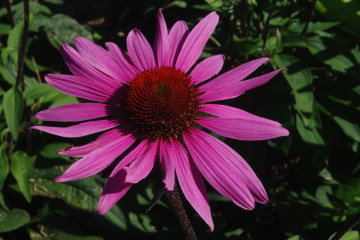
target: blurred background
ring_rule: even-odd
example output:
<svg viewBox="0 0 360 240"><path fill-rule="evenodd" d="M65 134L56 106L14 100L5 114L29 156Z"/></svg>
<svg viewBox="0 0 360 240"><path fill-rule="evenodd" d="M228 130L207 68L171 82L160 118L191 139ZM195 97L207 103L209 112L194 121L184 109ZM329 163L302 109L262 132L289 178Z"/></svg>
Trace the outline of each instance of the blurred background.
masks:
<svg viewBox="0 0 360 240"><path fill-rule="evenodd" d="M83 100L62 93L43 82L46 73L70 73L60 55L59 46L64 43L73 44L73 38L81 36L91 39L102 46L108 41L114 42L124 49L127 33L135 27L141 30L152 44L155 35L157 10L161 7L169 27L178 20L185 20L191 28L212 10L220 14L220 23L206 46L201 58L220 53L227 55L223 72L250 60L265 56L272 60L255 72L254 77L278 68L288 68L267 84L224 103L282 123L290 132L290 137L260 142L244 142L221 138L247 160L264 184L271 201L265 205L258 205L254 211L245 211L220 195L207 185L215 226L213 233L185 200L184 203L191 221L200 239L283 240L328 239L360 211L360 78L360 0L196 0L192 1L152 0L143 1L91 0L44 0L30 1L28 38L24 46L22 37L24 30L24 3L17 0L2 0L0 8L0 239L54 239L59 240L146 239L185 239L165 197L161 198L147 214L148 209L154 196L163 188L160 172L156 168L147 178L132 188L121 201L102 217L96 213L96 204L111 168L91 178L65 183L57 183L52 180L77 159L58 155L55 150L73 145L80 145L93 140L96 136L77 139L65 139L36 131L28 132L28 126L43 124L33 116L38 111ZM341 239L345 240L358 240L360 227L356 226Z"/></svg>

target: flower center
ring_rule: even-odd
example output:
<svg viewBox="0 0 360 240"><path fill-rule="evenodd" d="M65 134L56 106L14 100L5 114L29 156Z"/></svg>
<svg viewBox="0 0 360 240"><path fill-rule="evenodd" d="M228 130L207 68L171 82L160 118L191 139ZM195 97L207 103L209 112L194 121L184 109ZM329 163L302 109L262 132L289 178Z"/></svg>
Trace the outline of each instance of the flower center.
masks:
<svg viewBox="0 0 360 240"><path fill-rule="evenodd" d="M140 138L154 140L160 138L168 138L172 137L176 138L190 127L195 125L194 121L199 112L198 89L191 82L190 78L186 73L171 67L161 67L146 70L138 75L129 83L126 96L126 106L129 126L133 127L134 133Z"/></svg>

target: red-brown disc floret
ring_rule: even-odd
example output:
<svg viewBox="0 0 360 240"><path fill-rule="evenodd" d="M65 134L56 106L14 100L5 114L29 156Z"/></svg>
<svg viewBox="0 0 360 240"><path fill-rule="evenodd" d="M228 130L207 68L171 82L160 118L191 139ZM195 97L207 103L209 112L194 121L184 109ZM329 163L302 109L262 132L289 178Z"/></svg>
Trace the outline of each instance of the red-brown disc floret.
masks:
<svg viewBox="0 0 360 240"><path fill-rule="evenodd" d="M126 98L126 106L129 126L130 124L138 138L154 140L160 138L166 139L172 137L176 138L190 127L195 125L194 121L199 112L199 95L198 90L191 81L190 77L185 73L172 67L160 67L146 70L139 74L129 83Z"/></svg>

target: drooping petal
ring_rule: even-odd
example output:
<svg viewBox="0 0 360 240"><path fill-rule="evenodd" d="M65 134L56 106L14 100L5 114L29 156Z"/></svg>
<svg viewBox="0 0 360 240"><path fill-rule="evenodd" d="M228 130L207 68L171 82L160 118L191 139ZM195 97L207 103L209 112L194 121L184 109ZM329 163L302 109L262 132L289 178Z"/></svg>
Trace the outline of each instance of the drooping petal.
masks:
<svg viewBox="0 0 360 240"><path fill-rule="evenodd" d="M153 52L149 43L141 32L137 29L132 29L134 30L130 31L126 39L128 52L131 59L135 66L141 71L142 71L156 67L155 60Z"/></svg>
<svg viewBox="0 0 360 240"><path fill-rule="evenodd" d="M118 201L124 196L131 186L133 184L125 182L126 177L127 173L123 166L126 166L136 159L142 156L147 150L149 146L146 140L142 142L123 159L121 161L114 169L110 175L109 179L105 185L104 189L99 201L97 210L100 214L104 214Z"/></svg>
<svg viewBox="0 0 360 240"><path fill-rule="evenodd" d="M35 116L37 119L45 121L70 122L84 121L107 116L119 114L122 112L121 108L116 106L96 103L80 103L78 104L74 104L62 106L38 112Z"/></svg>
<svg viewBox="0 0 360 240"><path fill-rule="evenodd" d="M123 128L119 129L116 129L110 130L106 132L99 136L96 140L82 146L68 147L67 148L58 150L58 153L62 155L76 157L82 157L97 149L102 147L110 143L115 139L122 139L127 137L127 132L125 135Z"/></svg>
<svg viewBox="0 0 360 240"><path fill-rule="evenodd" d="M169 33L169 38L168 36L169 42L169 50L168 65L171 66L175 67L175 65L176 61L184 42L186 38L189 33L189 29L184 21L177 21L171 29Z"/></svg>
<svg viewBox="0 0 360 240"><path fill-rule="evenodd" d="M114 88L121 86L121 83L117 80L100 71L92 66L86 61L84 59L76 50L67 44L63 44L60 49L66 64L72 73L77 76L83 77L87 79L92 82L96 82L97 85L101 85L110 86Z"/></svg>
<svg viewBox="0 0 360 240"><path fill-rule="evenodd" d="M117 120L100 120L96 121L86 122L71 126L67 127L62 127L40 126L34 126L29 129L36 129L42 131L59 136L71 138L73 138L85 136L95 133L110 129L118 126L121 123Z"/></svg>
<svg viewBox="0 0 360 240"><path fill-rule="evenodd" d="M234 85L234 81L237 84L248 76L264 63L269 60L269 59L265 57L263 58L257 59L246 63L239 66L233 69L228 71L209 82L201 86L201 91L204 92L210 91L214 89L219 88L230 85Z"/></svg>
<svg viewBox="0 0 360 240"><path fill-rule="evenodd" d="M224 62L225 56L221 54L209 57L204 60L195 66L190 75L191 78L193 83L198 84L204 81L209 79L219 73L219 72L222 68Z"/></svg>
<svg viewBox="0 0 360 240"><path fill-rule="evenodd" d="M281 71L286 70L284 69L279 69L272 72L244 81L237 82L233 82L233 84L230 84L221 88L215 88L203 94L201 97L203 101L207 102L223 100L237 97L241 94L248 90L264 84L268 82L270 80Z"/></svg>
<svg viewBox="0 0 360 240"><path fill-rule="evenodd" d="M240 140L246 140L250 141L255 140L265 140L289 135L289 132L283 127L266 122L262 121L256 121L253 119L246 119L236 118L238 119L230 118L201 117L200 117L195 121L199 124L218 134L223 136Z"/></svg>
<svg viewBox="0 0 360 240"><path fill-rule="evenodd" d="M183 135L186 146L197 167L208 182L220 193L231 200L237 205L245 209L253 209L255 205L254 203L254 199L247 186L242 172L238 170L238 167L234 165L234 161L232 158L238 157L237 161L241 160L240 156L236 156L234 151L232 153L228 147L221 144L219 140L195 128L191 128L189 133Z"/></svg>
<svg viewBox="0 0 360 240"><path fill-rule="evenodd" d="M157 30L155 38L154 51L155 59L158 67L163 66L167 66L169 61L168 59L169 57L169 43L168 39L167 26L163 15L161 9L158 10L157 21Z"/></svg>
<svg viewBox="0 0 360 240"><path fill-rule="evenodd" d="M67 94L85 99L97 101L119 103L120 101L120 94L118 94L119 89L108 87L106 89L93 82L92 82L85 78L76 76L59 74L49 74L45 76L46 82L57 89Z"/></svg>
<svg viewBox="0 0 360 240"><path fill-rule="evenodd" d="M58 182L64 182L71 181L88 177L97 173L101 171L111 164L112 162L126 150L135 142L135 138L130 135L125 136L127 137L119 138L112 138L113 141L93 151L73 164L60 176L55 180Z"/></svg>
<svg viewBox="0 0 360 240"><path fill-rule="evenodd" d="M263 186L259 179L246 161L236 152L218 139L204 132L193 128L191 140L196 149L203 149L212 161L206 163L206 158L204 158L202 163L194 159L201 172L206 178L205 174L201 169L198 164L208 166L208 168L203 171L210 172L219 170L215 168L211 168L212 163L216 163L216 165L219 165L226 171L219 173L220 175L214 177L219 180L218 184L223 184L225 188L232 187L224 185L227 183L222 180L229 181L226 175L235 182L233 187L234 189L236 184L245 185L250 191L256 202L265 203L269 201L269 199ZM238 191L236 197L240 202L245 201L252 201L246 198L249 196L243 195ZM195 154L201 156L201 152ZM248 210L253 208L244 208ZM234 200L228 197L229 199Z"/></svg>
<svg viewBox="0 0 360 240"><path fill-rule="evenodd" d="M199 57L206 43L210 37L214 30L219 20L219 17L216 12L212 12L200 21L189 34L186 39L183 45L176 62L176 68L180 69L186 73L196 61Z"/></svg>
<svg viewBox="0 0 360 240"><path fill-rule="evenodd" d="M245 119L257 121L264 122L277 126L282 126L281 124L275 121L257 116L243 110L225 105L215 104L204 104L200 106L200 111L222 118L237 119Z"/></svg>
<svg viewBox="0 0 360 240"><path fill-rule="evenodd" d="M115 44L111 42L106 42L105 44L107 47L110 55L119 65L122 69L126 69L125 70L124 74L130 79L131 79L137 75L140 71L133 65L130 58Z"/></svg>
<svg viewBox="0 0 360 240"><path fill-rule="evenodd" d="M195 210L204 220L209 226L212 232L214 229L214 224L212 218L209 204L205 187L201 176L193 162L189 158L188 154L180 142L176 140L171 139L171 150L170 154L172 163L174 162L177 177L181 188L186 198Z"/></svg>
<svg viewBox="0 0 360 240"><path fill-rule="evenodd" d="M171 150L170 146L168 142L169 141L163 140L165 141L162 141L159 147L159 156L160 162L165 174L164 180L163 181L165 185L165 189L168 191L172 191L174 190L175 176L175 168L173 159L171 158L169 154Z"/></svg>
<svg viewBox="0 0 360 240"><path fill-rule="evenodd" d="M129 166L123 168L125 169L127 174L126 177L125 182L130 183L137 183L148 175L151 171L154 165L155 161L158 151L158 145L159 139L157 142L151 143L146 153L134 160Z"/></svg>
<svg viewBox="0 0 360 240"><path fill-rule="evenodd" d="M126 75L124 74L125 70L121 68L105 50L91 41L85 38L74 38L74 42L78 51L83 58L91 65L100 71L118 80L123 83L126 83L129 79L125 78Z"/></svg>

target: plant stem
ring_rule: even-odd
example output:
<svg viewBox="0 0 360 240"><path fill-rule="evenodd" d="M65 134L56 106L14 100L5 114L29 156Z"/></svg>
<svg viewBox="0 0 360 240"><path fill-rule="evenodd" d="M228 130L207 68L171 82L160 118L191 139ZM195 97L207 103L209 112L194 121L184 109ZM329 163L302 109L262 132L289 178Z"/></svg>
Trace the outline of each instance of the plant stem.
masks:
<svg viewBox="0 0 360 240"><path fill-rule="evenodd" d="M349 231L358 224L359 224L360 220L360 213L358 213L358 214L345 224L336 234L331 240L337 240L341 239L341 238L345 233Z"/></svg>
<svg viewBox="0 0 360 240"><path fill-rule="evenodd" d="M307 38L306 37L308 31L308 28L312 18L314 11L316 3L317 0L312 0L309 13L308 18L305 25L301 35L302 35L303 38Z"/></svg>
<svg viewBox="0 0 360 240"><path fill-rule="evenodd" d="M6 9L9 22L9 23L12 29L15 25L13 19L13 17L11 9L9 0L4 0Z"/></svg>
<svg viewBox="0 0 360 240"><path fill-rule="evenodd" d="M186 237L186 240L196 240L198 239L193 229L186 213L183 205L180 198L178 190L176 184L173 191L166 191L166 195L173 210L177 218Z"/></svg>
<svg viewBox="0 0 360 240"><path fill-rule="evenodd" d="M24 69L24 65L25 53L26 45L28 37L29 25L29 0L24 0L24 25L22 39L21 47L19 51L18 68L18 72L17 76L16 85L17 86L22 90L24 89L24 75L23 73Z"/></svg>

